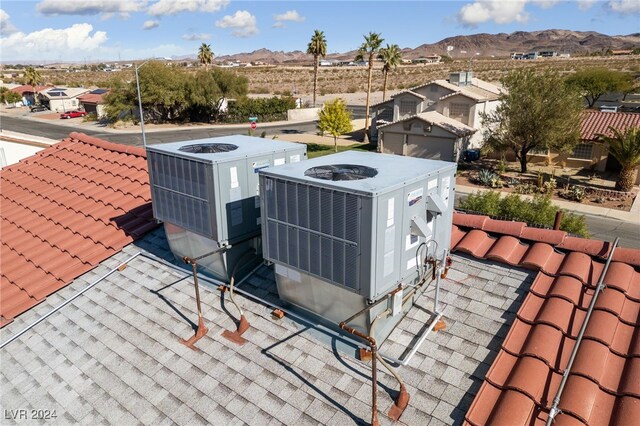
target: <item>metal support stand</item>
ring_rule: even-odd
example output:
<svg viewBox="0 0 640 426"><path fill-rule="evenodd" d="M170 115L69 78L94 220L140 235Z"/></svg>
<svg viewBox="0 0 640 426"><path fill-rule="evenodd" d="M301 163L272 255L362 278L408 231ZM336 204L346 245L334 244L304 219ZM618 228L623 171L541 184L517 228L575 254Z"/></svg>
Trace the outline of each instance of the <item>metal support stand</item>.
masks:
<svg viewBox="0 0 640 426"><path fill-rule="evenodd" d="M180 343L184 344L186 346L195 351L200 351L194 344L207 334L208 330L204 324L202 312L199 288L197 276L197 262L193 259L185 257L184 261L192 265L195 292L198 314L198 325L195 333L192 337L187 340L183 339L180 339Z"/></svg>

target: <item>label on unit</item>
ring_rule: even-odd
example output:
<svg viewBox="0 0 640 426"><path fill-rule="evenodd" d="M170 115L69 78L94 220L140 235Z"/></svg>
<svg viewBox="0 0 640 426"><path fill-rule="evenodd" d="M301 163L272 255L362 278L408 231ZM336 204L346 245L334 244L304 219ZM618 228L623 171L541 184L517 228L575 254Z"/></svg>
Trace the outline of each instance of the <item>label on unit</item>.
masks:
<svg viewBox="0 0 640 426"><path fill-rule="evenodd" d="M239 187L239 183L238 176L237 167L231 167L230 170L230 174L231 188L235 188Z"/></svg>
<svg viewBox="0 0 640 426"><path fill-rule="evenodd" d="M394 198L390 198L387 203L387 222L386 224L387 228L392 227L394 224L394 208L395 200Z"/></svg>
<svg viewBox="0 0 640 426"><path fill-rule="evenodd" d="M300 161L300 155L298 154L294 155L291 155L290 158L290 163L295 163Z"/></svg>
<svg viewBox="0 0 640 426"><path fill-rule="evenodd" d="M408 206L412 206L418 203L423 197L423 188L419 188L410 192L409 192L407 197L408 199Z"/></svg>
<svg viewBox="0 0 640 426"><path fill-rule="evenodd" d="M285 164L285 158L278 158L274 159L274 166L277 166Z"/></svg>

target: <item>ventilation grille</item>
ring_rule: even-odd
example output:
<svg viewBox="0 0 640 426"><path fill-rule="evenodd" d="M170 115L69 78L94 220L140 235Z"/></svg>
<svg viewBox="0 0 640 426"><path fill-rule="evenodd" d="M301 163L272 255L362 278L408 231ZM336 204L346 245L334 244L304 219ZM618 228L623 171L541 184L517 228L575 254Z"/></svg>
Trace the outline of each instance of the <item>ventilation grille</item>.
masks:
<svg viewBox="0 0 640 426"><path fill-rule="evenodd" d="M233 144L217 143L207 143L205 144L198 144L186 145L179 148L180 151L197 154L201 154L220 153L228 152L236 150L239 147Z"/></svg>
<svg viewBox="0 0 640 426"><path fill-rule="evenodd" d="M367 166L343 164L336 165L328 165L313 167L305 171L305 176L312 177L318 179L335 181L358 180L369 178L377 175L377 170Z"/></svg>
<svg viewBox="0 0 640 426"><path fill-rule="evenodd" d="M213 188L208 187L214 183L209 175L211 166L200 162L148 151L151 180L151 187L154 215L156 219L177 225L196 233L210 237L214 237L213 220L214 209L213 194Z"/></svg>
<svg viewBox="0 0 640 426"><path fill-rule="evenodd" d="M359 272L360 268L359 243L360 231L359 227L360 201L356 195L297 183L265 178L265 201L267 220L266 238L267 244L267 257L338 284L359 290Z"/></svg>

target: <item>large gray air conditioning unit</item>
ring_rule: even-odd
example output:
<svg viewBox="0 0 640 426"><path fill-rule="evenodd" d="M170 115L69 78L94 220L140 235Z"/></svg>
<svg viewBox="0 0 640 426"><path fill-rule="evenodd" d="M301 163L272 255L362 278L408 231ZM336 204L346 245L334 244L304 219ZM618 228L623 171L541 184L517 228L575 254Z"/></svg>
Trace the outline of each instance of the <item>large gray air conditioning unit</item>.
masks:
<svg viewBox="0 0 640 426"><path fill-rule="evenodd" d="M260 174L263 211L263 247L265 259L274 263L279 296L285 301L335 323L340 322L384 296L401 284L411 286L418 282L425 252L441 260L448 251L451 233L456 165L448 162L380 154L350 151L309 160L303 163L262 170ZM403 315L393 315L377 327L376 337L384 339ZM353 324L367 333L373 317L387 307L383 304Z"/></svg>
<svg viewBox="0 0 640 426"><path fill-rule="evenodd" d="M170 247L175 256L196 258L219 248L226 249L215 254L203 258L197 262L208 269L211 274L226 281L238 262L237 278L245 274L261 261L259 181L257 171L266 167L306 160L306 145L237 135L150 146L147 149L154 217L163 221Z"/></svg>

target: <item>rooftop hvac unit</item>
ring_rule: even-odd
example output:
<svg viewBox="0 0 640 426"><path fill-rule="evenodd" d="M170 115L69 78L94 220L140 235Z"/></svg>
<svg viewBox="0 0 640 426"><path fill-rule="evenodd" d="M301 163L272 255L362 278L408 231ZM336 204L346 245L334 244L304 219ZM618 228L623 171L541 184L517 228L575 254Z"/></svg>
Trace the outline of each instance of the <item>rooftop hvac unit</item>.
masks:
<svg viewBox="0 0 640 426"><path fill-rule="evenodd" d="M242 263L236 277L241 276L261 261L259 183L257 171L265 167L296 162L306 159L306 145L237 135L192 141L155 145L147 148L154 217L163 221L171 250L179 258L187 257L196 258L221 247L225 250L201 259L198 263L206 268L217 278L227 280L237 263Z"/></svg>
<svg viewBox="0 0 640 426"><path fill-rule="evenodd" d="M448 252L452 225L455 163L390 155L349 151L299 163L260 171L263 217L263 247L265 259L274 263L279 295L283 300L334 323L340 322L396 289L401 284L414 286L426 274L420 273L427 250L434 259L442 259ZM384 340L403 315L394 316L376 327L376 337ZM386 306L382 304L354 324L363 332L368 332L372 319ZM412 299L402 310L406 312L412 303Z"/></svg>

